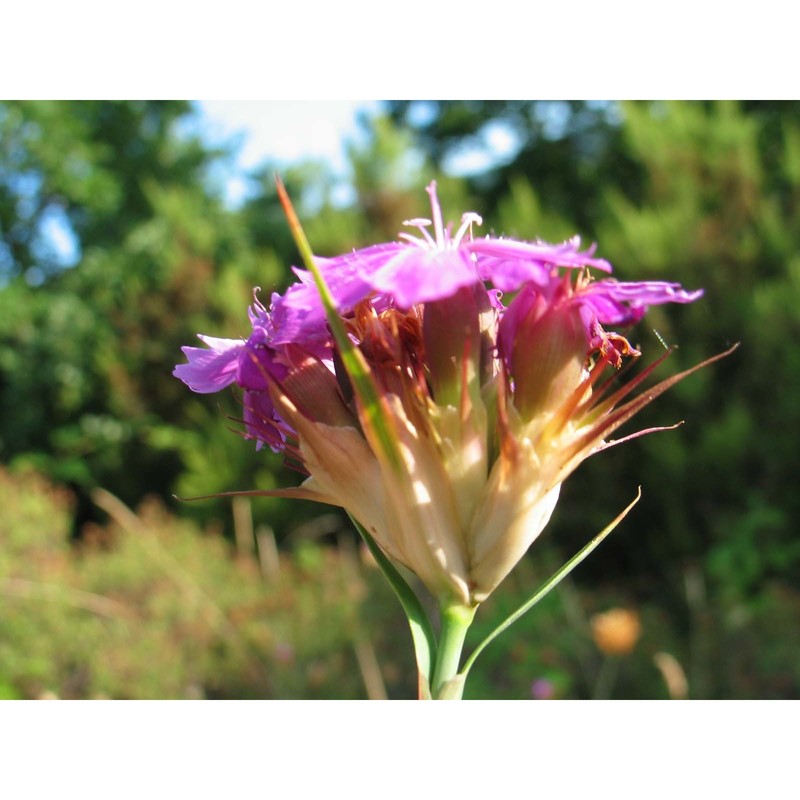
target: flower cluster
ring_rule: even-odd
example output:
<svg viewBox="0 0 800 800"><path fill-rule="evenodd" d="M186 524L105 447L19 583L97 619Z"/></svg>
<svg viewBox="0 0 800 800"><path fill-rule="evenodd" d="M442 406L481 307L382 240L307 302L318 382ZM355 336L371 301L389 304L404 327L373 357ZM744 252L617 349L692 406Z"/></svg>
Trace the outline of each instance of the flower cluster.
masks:
<svg viewBox="0 0 800 800"><path fill-rule="evenodd" d="M620 282L591 272L611 273L611 266L575 238L560 245L472 235L481 217L465 213L458 229L444 225L434 183L428 187L433 218L406 221L416 233L330 259L316 259L349 341L357 348L378 405L367 403L345 368L313 275L298 268L296 283L265 307L255 295L250 311L251 335L244 341L199 336L205 347L183 347L188 362L175 367L174 374L196 392L215 392L235 383L242 391L245 435L282 453L309 476L301 486L281 493L344 507L371 535L386 555L414 571L440 603L473 607L485 599L514 566L549 521L563 481L587 456L615 443L608 436L681 375L637 396L632 394L653 367L620 386L607 378L626 360L640 355L624 337L608 329L637 322L652 304L692 302L703 293L665 282Z"/></svg>

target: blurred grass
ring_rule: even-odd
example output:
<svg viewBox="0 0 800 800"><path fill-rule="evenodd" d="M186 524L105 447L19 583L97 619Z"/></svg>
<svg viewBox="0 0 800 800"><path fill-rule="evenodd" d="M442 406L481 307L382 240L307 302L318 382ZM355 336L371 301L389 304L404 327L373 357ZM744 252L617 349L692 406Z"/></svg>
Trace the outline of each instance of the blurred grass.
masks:
<svg viewBox="0 0 800 800"><path fill-rule="evenodd" d="M297 535L295 547L277 552L268 530L251 531L248 506L237 509L239 539L234 546L213 529L203 531L165 511L156 501L147 501L133 513L107 493L95 499L111 515L108 524L88 526L80 546L68 541L72 498L33 472L0 472L0 698L413 698L416 688L410 636L396 600L349 530L320 541ZM786 586L768 585L750 603L708 604L701 572L687 569L683 577L687 615L677 620L653 602L622 594L615 585L586 587L568 581L494 643L479 659L467 685L467 698L596 697L638 698L699 697L797 697L800 693L800 593ZM467 651L518 605L556 566L547 544L536 544L536 557L527 558L479 612L468 639ZM622 626L636 620L615 646L592 630L596 614L621 606L632 613L612 615ZM329 530L322 517L319 531Z"/></svg>
<svg viewBox="0 0 800 800"><path fill-rule="evenodd" d="M167 513L154 501L144 503L136 515L119 513L107 526L91 526L79 547L68 544L70 497L32 473L13 475L0 470L0 693L7 697L222 698L365 697L364 659L370 659L360 608L366 597L369 575L357 561L357 551L345 553L307 543L280 557L278 572L266 581L255 553L240 554L216 532L203 532ZM388 661L383 668L393 692L402 692L396 681L409 671Z"/></svg>

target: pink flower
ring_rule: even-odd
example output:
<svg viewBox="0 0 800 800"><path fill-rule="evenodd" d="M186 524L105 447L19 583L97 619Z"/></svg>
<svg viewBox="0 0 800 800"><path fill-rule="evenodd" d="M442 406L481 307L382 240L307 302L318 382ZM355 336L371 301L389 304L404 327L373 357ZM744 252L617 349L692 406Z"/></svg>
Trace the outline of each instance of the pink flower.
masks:
<svg viewBox="0 0 800 800"><path fill-rule="evenodd" d="M600 378L638 353L623 337L603 327L636 323L651 305L669 302L689 303L701 296L672 283L593 280L589 269L611 272L610 264L581 249L577 237L560 245L471 236L479 216L465 213L455 234L443 224L434 184L428 187L433 220L409 220L421 234L329 259L319 264L349 337L360 352L378 401L375 408L355 391L330 332L318 291L309 274L297 269L299 280L282 295L273 295L269 311L257 300L249 313L253 331L247 341L201 338L209 348L183 348L189 362L175 368L175 375L197 392L215 391L234 383L244 390L245 435L283 451L309 474L301 487L279 493L342 506L371 534L388 557L412 569L439 600L473 606L484 600L515 565L548 522L564 480L586 457L615 443L608 436L687 371L634 398L632 394L655 365L617 390ZM515 293L505 303L502 292Z"/></svg>

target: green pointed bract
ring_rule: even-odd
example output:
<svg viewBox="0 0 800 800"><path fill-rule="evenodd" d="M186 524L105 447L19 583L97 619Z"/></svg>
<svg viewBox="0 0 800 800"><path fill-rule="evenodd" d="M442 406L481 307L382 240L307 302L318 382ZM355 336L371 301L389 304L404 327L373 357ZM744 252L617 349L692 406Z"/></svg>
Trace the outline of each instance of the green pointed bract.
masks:
<svg viewBox="0 0 800 800"><path fill-rule="evenodd" d="M335 341L361 411L361 419L365 434L393 468L399 472L401 468L401 460L393 433L391 416L383 409L382 401L371 375L369 367L361 353L348 336L324 277L316 263L312 251L290 199L280 178L276 177L277 191L295 241L304 262L314 278L325 312L327 321Z"/></svg>
<svg viewBox="0 0 800 800"><path fill-rule="evenodd" d="M531 609L576 568L587 557L591 554L620 523L637 503L641 497L641 486L635 498L612 522L592 539L589 543L558 570L521 606L505 620L477 646L465 663L459 674L465 680L480 653L498 636Z"/></svg>

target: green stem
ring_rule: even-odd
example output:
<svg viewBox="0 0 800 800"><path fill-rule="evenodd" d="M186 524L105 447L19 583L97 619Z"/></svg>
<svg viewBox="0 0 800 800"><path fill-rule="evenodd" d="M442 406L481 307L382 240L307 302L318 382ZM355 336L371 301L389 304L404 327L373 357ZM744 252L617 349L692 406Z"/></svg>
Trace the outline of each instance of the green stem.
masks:
<svg viewBox="0 0 800 800"><path fill-rule="evenodd" d="M464 678L458 674L462 651L467 631L474 617L476 607L468 607L458 604L441 607L441 631L432 683L432 695L434 699L461 699L464 685Z"/></svg>

